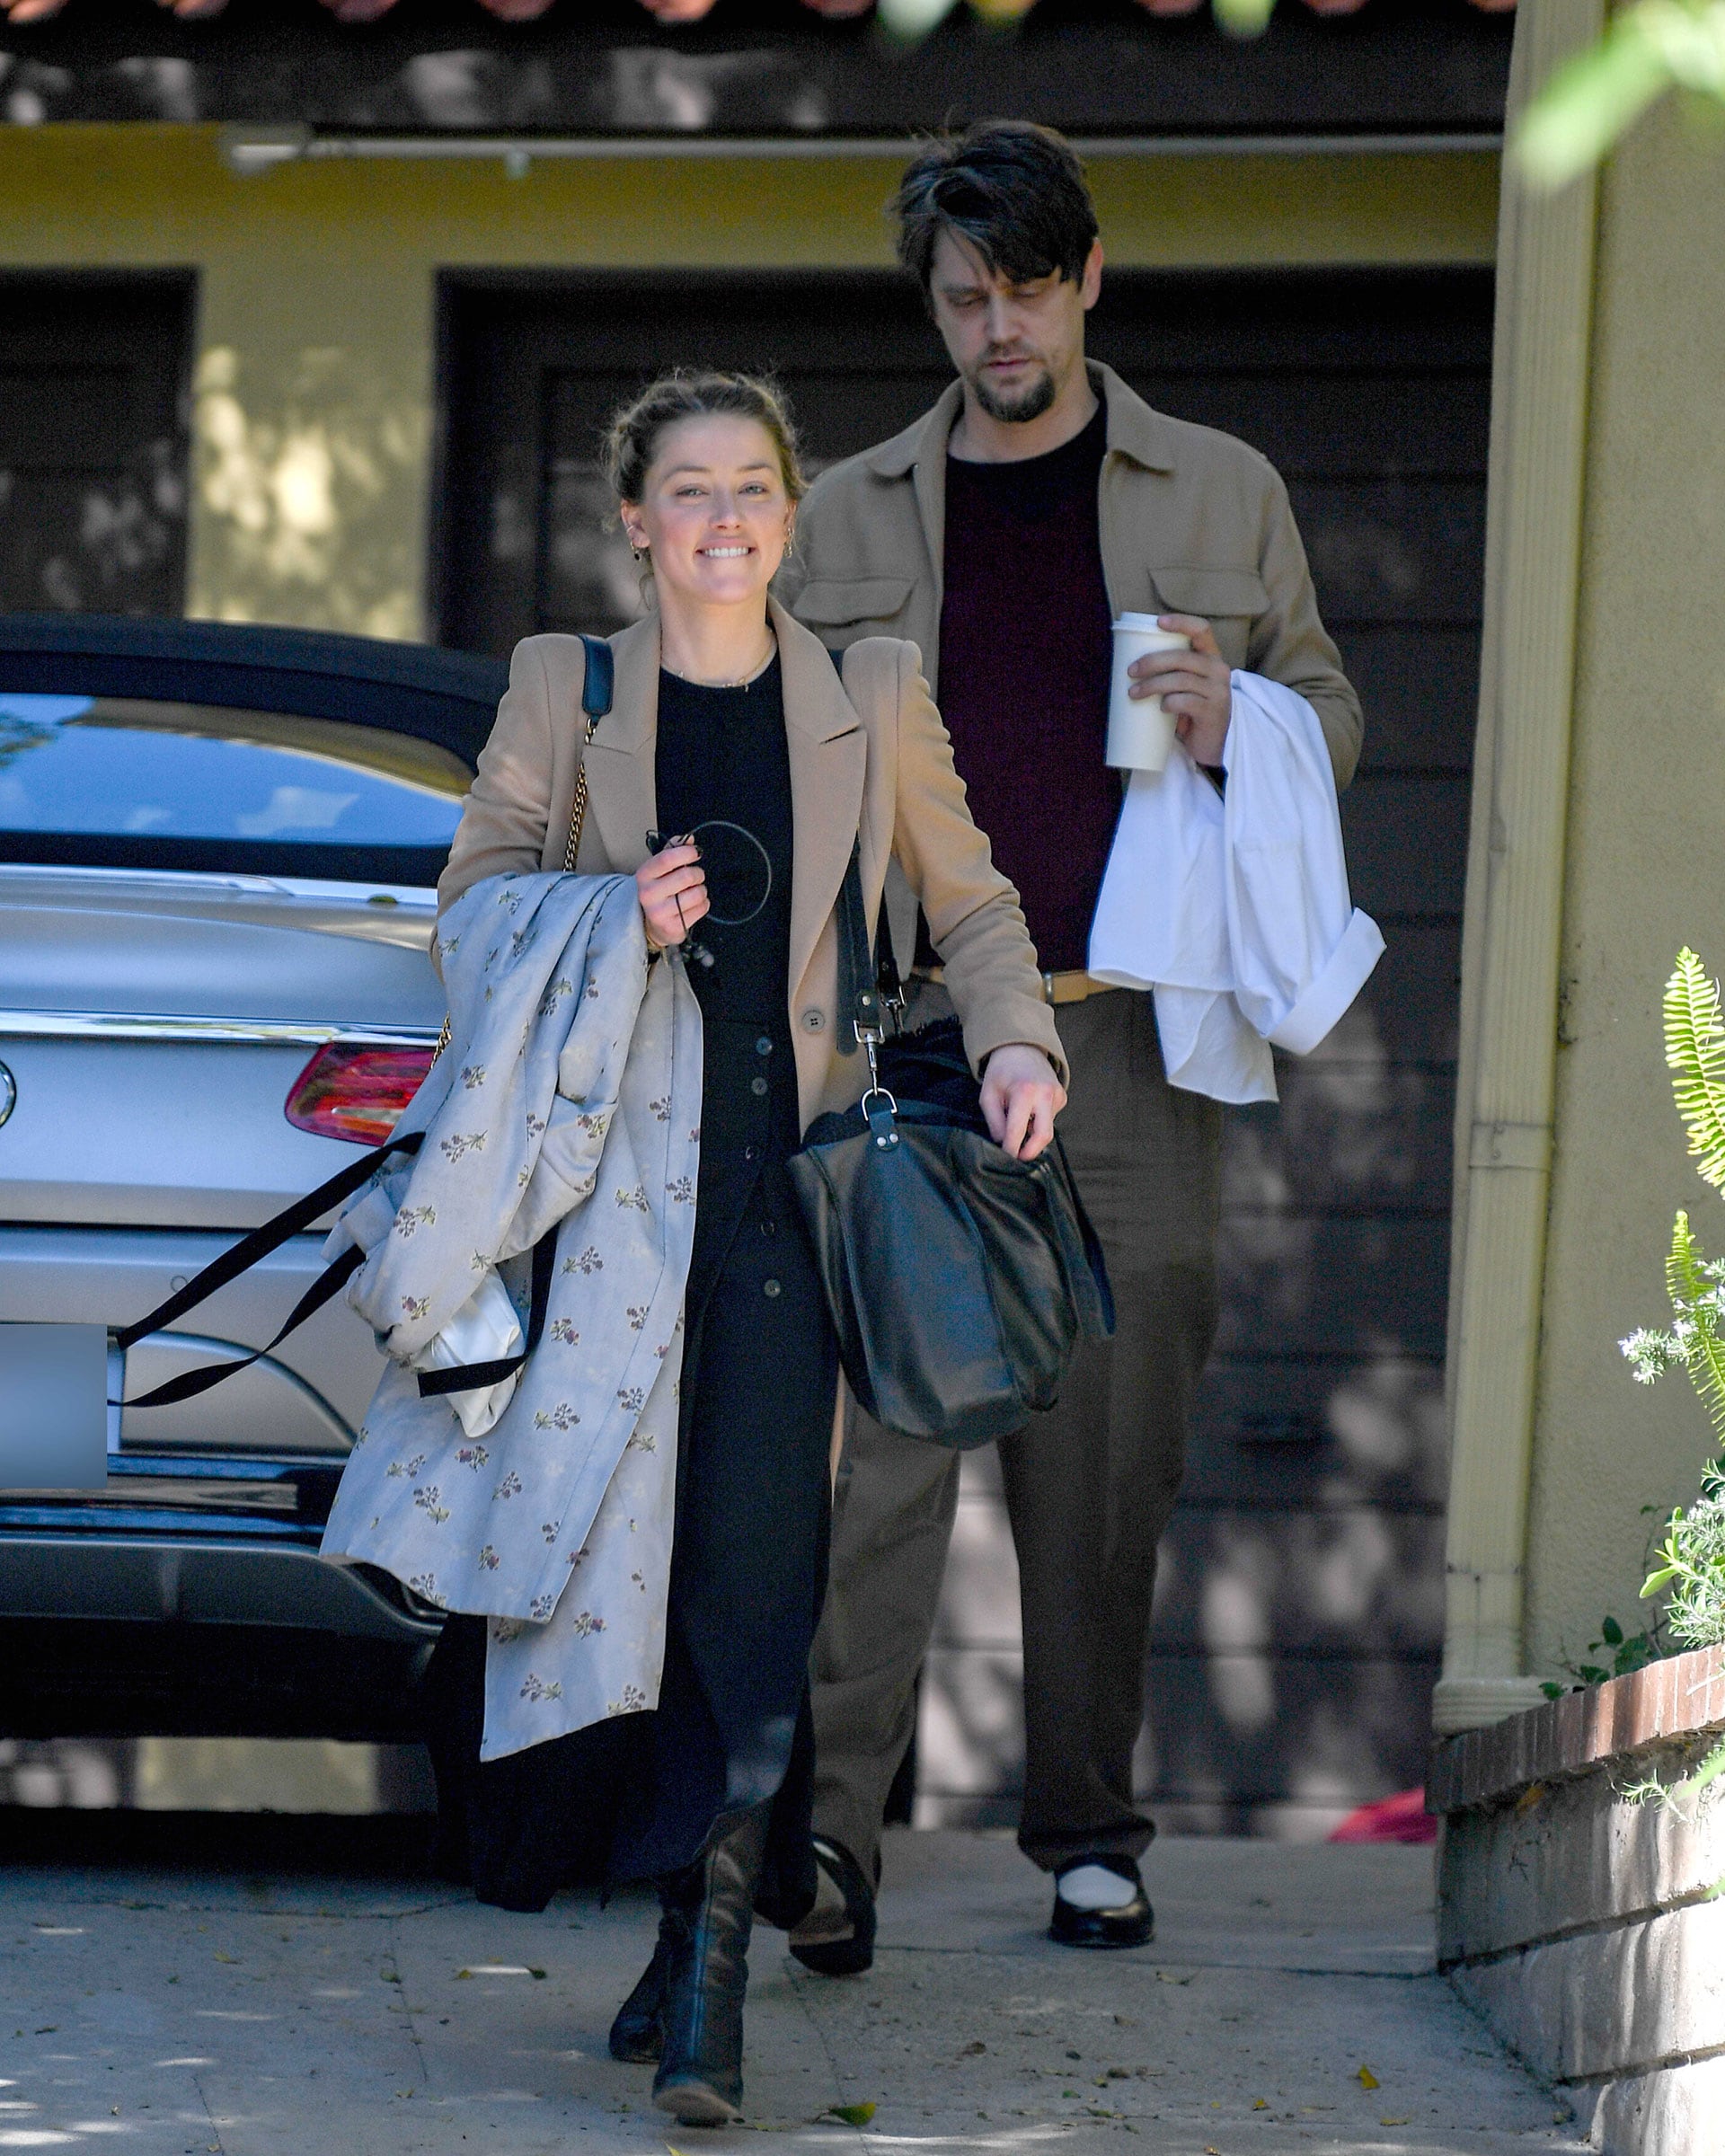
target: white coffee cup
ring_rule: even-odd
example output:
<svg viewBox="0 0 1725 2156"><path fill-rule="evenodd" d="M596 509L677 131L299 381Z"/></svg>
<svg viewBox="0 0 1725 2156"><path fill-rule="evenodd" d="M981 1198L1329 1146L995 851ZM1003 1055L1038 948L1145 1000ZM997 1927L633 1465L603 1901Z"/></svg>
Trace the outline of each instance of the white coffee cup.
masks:
<svg viewBox="0 0 1725 2156"><path fill-rule="evenodd" d="M1128 612L1119 616L1112 624L1113 657L1105 761L1110 767L1154 773L1163 770L1176 738L1174 718L1165 712L1160 696L1133 698L1129 693L1133 683L1128 669L1135 661L1151 652L1190 647L1191 638L1184 633L1162 629L1154 614Z"/></svg>

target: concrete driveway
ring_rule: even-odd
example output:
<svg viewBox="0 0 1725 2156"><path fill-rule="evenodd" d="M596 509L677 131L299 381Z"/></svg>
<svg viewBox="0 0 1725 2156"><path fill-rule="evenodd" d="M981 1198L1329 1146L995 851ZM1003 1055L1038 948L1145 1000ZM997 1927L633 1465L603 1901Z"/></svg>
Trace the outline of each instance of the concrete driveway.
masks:
<svg viewBox="0 0 1725 2156"><path fill-rule="evenodd" d="M1163 1841L1147 1867L1160 1938L1142 1953L1077 1953L1045 1940L1046 1888L1004 1836L904 1833L890 1840L880 1957L871 1975L835 1983L801 1971L774 1932L757 1933L748 2028L748 2127L719 2133L677 2127L650 2107L650 2073L608 2060L606 2028L650 1951L653 1916L646 1902L565 1897L537 1919L488 1910L435 1881L357 1874L342 1821L327 1821L329 1869L261 1871L219 1850L211 1865L144 1863L133 1852L56 1863L51 1831L0 1879L0 2149L122 2149L140 2156L447 2156L483 2148L500 2156L744 2150L770 2132L786 2151L1000 2152L1146 2150L1203 2156L1579 2150L1570 2111L1521 2072L1430 1972L1430 1850L1303 1847L1231 1840ZM865 2124L832 2116L829 2107L873 2104Z"/></svg>

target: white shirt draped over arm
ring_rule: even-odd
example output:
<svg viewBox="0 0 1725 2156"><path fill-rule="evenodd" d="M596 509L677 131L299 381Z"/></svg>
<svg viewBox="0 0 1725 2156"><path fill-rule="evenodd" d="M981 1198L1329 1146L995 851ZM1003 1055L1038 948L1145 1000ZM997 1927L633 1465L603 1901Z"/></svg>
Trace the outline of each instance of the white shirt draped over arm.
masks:
<svg viewBox="0 0 1725 2156"><path fill-rule="evenodd" d="M1316 1048L1349 1007L1384 948L1379 930L1350 900L1333 771L1315 711L1296 693L1255 674L1234 671L1222 794L1177 745L1163 773L1131 773L1092 923L1088 970L1101 980L1153 991L1168 1082L1234 1104L1277 1099L1271 1046L1302 1056Z"/></svg>

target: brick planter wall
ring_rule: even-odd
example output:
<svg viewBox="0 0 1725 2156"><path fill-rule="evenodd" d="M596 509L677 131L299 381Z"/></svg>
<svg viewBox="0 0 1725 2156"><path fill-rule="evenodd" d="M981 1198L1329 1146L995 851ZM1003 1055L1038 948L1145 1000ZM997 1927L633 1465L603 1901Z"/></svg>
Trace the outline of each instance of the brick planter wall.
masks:
<svg viewBox="0 0 1725 2156"><path fill-rule="evenodd" d="M1593 2146L1611 2156L1699 2156L1725 2147L1725 1904L1709 1894L1725 1876L1725 1783L1688 1818L1657 1802L1632 1803L1623 1792L1652 1776L1668 1785L1681 1779L1725 1733L1725 1648L1682 1656L1436 1745L1428 1786L1428 1807L1442 1817L1438 1902L1438 1961L1464 1998L1542 2075L1564 2090L1593 2127Z"/></svg>

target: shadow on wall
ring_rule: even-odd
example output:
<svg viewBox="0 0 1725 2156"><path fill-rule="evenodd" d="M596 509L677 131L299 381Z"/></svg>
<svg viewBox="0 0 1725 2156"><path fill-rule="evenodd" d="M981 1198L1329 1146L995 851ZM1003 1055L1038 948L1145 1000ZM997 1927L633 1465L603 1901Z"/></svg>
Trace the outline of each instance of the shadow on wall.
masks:
<svg viewBox="0 0 1725 2156"><path fill-rule="evenodd" d="M32 469L21 459L0 467L0 611L84 611L119 614L161 611L155 601L166 570L182 553L185 498L177 443L161 437L128 460L128 469L94 480L81 473L69 486L59 473Z"/></svg>
<svg viewBox="0 0 1725 2156"><path fill-rule="evenodd" d="M205 351L196 372L193 406L194 473L202 520L188 611L224 621L261 620L394 639L414 638L422 627L419 559L427 414L376 368L339 347L300 349L267 376L254 357L243 365L231 347Z"/></svg>

